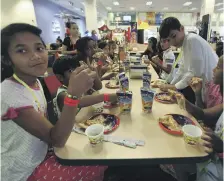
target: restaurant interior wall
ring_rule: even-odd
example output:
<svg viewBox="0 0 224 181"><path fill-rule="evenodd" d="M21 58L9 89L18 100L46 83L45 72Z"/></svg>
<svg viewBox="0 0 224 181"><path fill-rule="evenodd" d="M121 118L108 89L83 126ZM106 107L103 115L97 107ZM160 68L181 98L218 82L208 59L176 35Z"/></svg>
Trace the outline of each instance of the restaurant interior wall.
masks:
<svg viewBox="0 0 224 181"><path fill-rule="evenodd" d="M197 13L174 13L171 12L167 13L163 13L163 19L164 19L171 16L176 17L180 20L183 25L189 27L195 26L197 21L198 21L199 15L198 17ZM119 17L119 18L122 22L124 15L125 17L125 13L120 13L116 12L116 13L111 12L107 14L109 15L108 16L107 25L110 29L114 29L118 26L123 29L128 29L126 28L130 25L127 25L120 23L116 27L115 23L117 19L115 18ZM139 20L143 21L147 19L147 12L136 12L136 15L131 17L131 21L136 21L139 25ZM159 27L159 25L153 24L149 26L154 26ZM144 29L139 26L138 25L138 29ZM127 12L126 14L128 14Z"/></svg>
<svg viewBox="0 0 224 181"><path fill-rule="evenodd" d="M63 41L65 34L65 23L63 19L56 17L55 18L55 14L60 14L60 12L62 12L76 16L77 16L81 19L77 20L73 20L78 24L81 35L84 35L85 30L86 32L85 18L63 7L51 2L47 0L33 0L34 8L36 16L37 24L43 31L42 35L43 39L47 44L55 42L57 37L60 36ZM53 22L58 24L59 27L60 25L60 31L53 31L53 25L52 27Z"/></svg>
<svg viewBox="0 0 224 181"><path fill-rule="evenodd" d="M108 13L108 18L107 23L108 27L112 30L116 28L120 28L126 30L131 26L125 21L122 20L126 19L122 17L126 16L130 16L131 21L134 22L134 21L138 23L137 28L138 29L144 29L144 43L147 43L149 37L158 37L158 30L160 25L155 23L156 19L154 15L154 17L150 17L150 14L161 14L163 20L164 19L171 16L176 17L177 17L185 27L185 32L188 33L189 31L193 31L197 33L200 31L196 28L196 23L199 19L199 14L197 13L167 13L139 12L135 12L135 15L128 13L123 13L125 12L120 13L116 12L112 12ZM150 26L148 23L149 21L153 22ZM115 25L116 23L117 21L117 25Z"/></svg>
<svg viewBox="0 0 224 181"><path fill-rule="evenodd" d="M36 26L37 25L36 20L33 3L32 0L1 0L1 28L2 28L12 23L21 22L31 24Z"/></svg>

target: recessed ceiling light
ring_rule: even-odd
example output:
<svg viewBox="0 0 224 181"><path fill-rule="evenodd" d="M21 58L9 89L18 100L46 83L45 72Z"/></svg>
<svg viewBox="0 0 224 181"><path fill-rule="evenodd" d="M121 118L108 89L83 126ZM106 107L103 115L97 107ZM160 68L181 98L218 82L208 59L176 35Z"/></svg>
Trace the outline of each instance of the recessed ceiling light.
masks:
<svg viewBox="0 0 224 181"><path fill-rule="evenodd" d="M182 5L184 6L188 6L192 4L192 2L186 2Z"/></svg>
<svg viewBox="0 0 224 181"><path fill-rule="evenodd" d="M149 6L152 5L152 1L148 1L149 2L145 2L147 3L145 4Z"/></svg>
<svg viewBox="0 0 224 181"><path fill-rule="evenodd" d="M110 7L105 8L108 10L112 10L112 8Z"/></svg>
<svg viewBox="0 0 224 181"><path fill-rule="evenodd" d="M223 5L224 3L219 3L215 4L216 7L219 6Z"/></svg>
<svg viewBox="0 0 224 181"><path fill-rule="evenodd" d="M117 6L120 4L118 3L120 2L116 1L112 3Z"/></svg>
<svg viewBox="0 0 224 181"><path fill-rule="evenodd" d="M130 10L134 10L135 8L134 7L130 7Z"/></svg>
<svg viewBox="0 0 224 181"><path fill-rule="evenodd" d="M164 7L163 10L168 10L169 8L168 7Z"/></svg>
<svg viewBox="0 0 224 181"><path fill-rule="evenodd" d="M194 7L194 8L189 9L192 11L198 9Z"/></svg>
<svg viewBox="0 0 224 181"><path fill-rule="evenodd" d="M217 10L220 11L224 10L224 8L220 8L220 9Z"/></svg>
<svg viewBox="0 0 224 181"><path fill-rule="evenodd" d="M83 14L84 10L81 8L80 9L80 10Z"/></svg>

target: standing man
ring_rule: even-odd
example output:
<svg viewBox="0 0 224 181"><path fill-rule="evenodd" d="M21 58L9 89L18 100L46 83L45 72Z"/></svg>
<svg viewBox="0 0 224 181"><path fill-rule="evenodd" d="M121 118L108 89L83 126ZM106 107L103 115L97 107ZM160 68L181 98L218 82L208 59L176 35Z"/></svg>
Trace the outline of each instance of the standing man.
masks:
<svg viewBox="0 0 224 181"><path fill-rule="evenodd" d="M171 85L165 85L160 88L163 90L172 89L176 90L180 90L184 95L189 102L195 103L195 96L193 91L188 84L192 77L199 77L203 79L203 92L204 94L205 83L212 80L213 74L213 70L216 66L218 61L218 57L217 56L210 45L203 38L196 34L190 33L186 35L183 27L177 18L171 17L167 17L162 23L159 30L160 36L162 38L169 39L171 46L174 46L178 48L182 47L183 55L183 60L178 70L177 75L171 83ZM205 96L202 96L203 101Z"/></svg>

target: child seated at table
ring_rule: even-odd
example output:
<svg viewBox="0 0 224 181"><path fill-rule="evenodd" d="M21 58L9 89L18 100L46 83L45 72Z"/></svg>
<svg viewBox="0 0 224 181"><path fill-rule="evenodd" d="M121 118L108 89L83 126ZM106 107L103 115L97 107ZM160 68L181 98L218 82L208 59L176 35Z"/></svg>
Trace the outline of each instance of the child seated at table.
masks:
<svg viewBox="0 0 224 181"><path fill-rule="evenodd" d="M110 41L108 42L109 48L109 55L113 62L114 63L118 63L118 54L115 53L115 52L117 48L116 42L114 41Z"/></svg>
<svg viewBox="0 0 224 181"><path fill-rule="evenodd" d="M221 153L221 157L223 152L223 105L219 104L213 107L205 109L196 106L188 101L189 100L184 99L185 109L191 114L198 120L202 120L206 127L205 130L206 131L202 139L204 141L203 146L205 146L205 151L209 153L214 151L216 153ZM212 159L210 163L204 164L204 168L207 168L208 172L198 172L198 180L204 181L208 178L215 180L219 180L223 175L216 175L222 173L222 167L221 165L222 157L220 159L215 154L215 158ZM163 170L169 173L174 176L180 181L187 181L187 177L192 169L194 165L161 165ZM220 92L223 98L223 56L219 58L218 66L214 70L214 77L213 79L214 83L220 86ZM215 132L212 131L214 128Z"/></svg>
<svg viewBox="0 0 224 181"><path fill-rule="evenodd" d="M65 57L60 57L59 60L54 63L53 67L53 71L55 75L56 75L58 79L62 84L62 86L58 89L56 97L53 101L57 111L58 115L59 117L60 115L64 105L64 100L67 94L67 88L69 83L70 77L72 73L75 69L79 67L79 63L76 61L74 61L74 58L70 56L63 56ZM79 108L90 106L101 102L105 101L109 102L114 103L117 101L117 97L116 93L112 94L106 94L90 95L84 96L80 99ZM76 81L77 87L79 84L79 80L77 83Z"/></svg>
<svg viewBox="0 0 224 181"><path fill-rule="evenodd" d="M196 105L201 108L208 108L213 107L217 105L222 103L223 101L222 94L221 96L220 90L220 86L216 84L215 84L213 80L206 83L205 88L206 88L203 96L202 93L202 81L197 81L196 83L191 80L190 85L195 94L196 100ZM216 53L220 58L223 54L223 50L220 50L218 46L218 50L216 50Z"/></svg>
<svg viewBox="0 0 224 181"><path fill-rule="evenodd" d="M91 88L96 77L96 73L84 67L80 67L71 73L67 91L68 93L64 101L64 106L59 119L53 126L47 118L47 105L43 90L41 85L37 78L46 72L48 63L48 55L43 41L40 36L41 30L34 26L22 23L15 23L7 26L1 30L1 51L2 61L13 67L13 76L3 81L1 85L1 141L1 156L2 160L1 165L1 174L4 181L22 181L26 180L30 181L45 180L65 180L102 181L106 167L102 166L63 166L56 161L56 156L48 152L48 145L56 147L63 147L67 141L70 135L75 122L79 100L84 93Z"/></svg>
<svg viewBox="0 0 224 181"><path fill-rule="evenodd" d="M166 80L170 74L170 73L175 74L174 70L171 72L173 64L175 63L175 56L171 48L168 40L166 39L161 39L160 42L161 47L163 51L163 61L161 65L160 59L156 56L152 57L152 61L160 70L160 78L164 80Z"/></svg>

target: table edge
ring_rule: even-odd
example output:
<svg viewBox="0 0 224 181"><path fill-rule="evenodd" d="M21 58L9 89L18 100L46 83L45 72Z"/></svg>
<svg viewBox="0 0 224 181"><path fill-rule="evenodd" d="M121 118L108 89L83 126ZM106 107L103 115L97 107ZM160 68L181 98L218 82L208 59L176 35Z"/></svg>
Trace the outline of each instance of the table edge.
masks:
<svg viewBox="0 0 224 181"><path fill-rule="evenodd" d="M57 156L56 152L55 154L56 158L59 163L63 165L77 165L75 166L82 165L87 165L85 166L94 165L105 165L109 166L116 165L142 165L161 164L184 164L199 163L207 161L212 157L209 155L198 157L184 157L166 158L162 158L136 159L138 158L130 159L76 159L63 159Z"/></svg>

